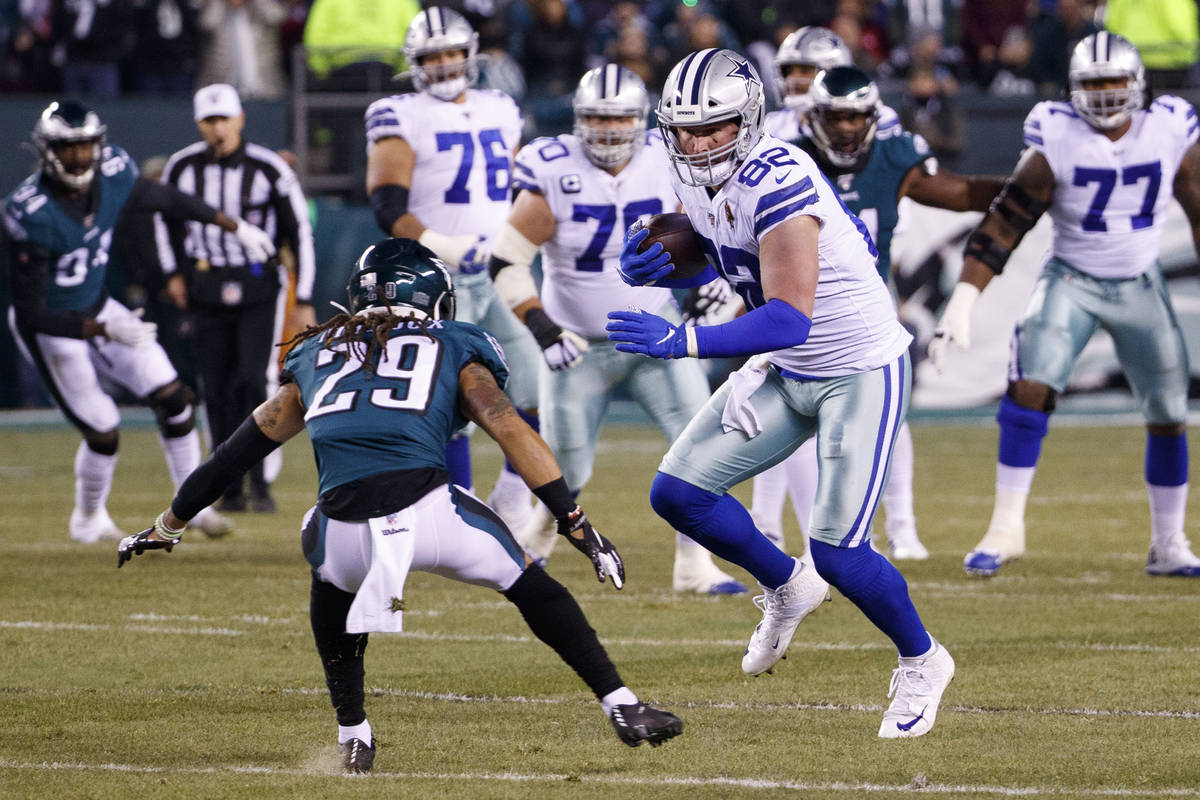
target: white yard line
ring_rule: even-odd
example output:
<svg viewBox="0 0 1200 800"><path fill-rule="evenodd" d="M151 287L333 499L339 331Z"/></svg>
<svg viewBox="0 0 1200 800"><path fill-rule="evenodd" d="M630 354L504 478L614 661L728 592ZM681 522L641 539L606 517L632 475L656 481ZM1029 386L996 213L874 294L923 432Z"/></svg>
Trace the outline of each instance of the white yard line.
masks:
<svg viewBox="0 0 1200 800"><path fill-rule="evenodd" d="M831 782L811 782L756 778L681 776L652 776L588 775L557 773L441 772L373 771L370 776L337 776L357 780L427 780L460 783L466 781L502 783L554 783L573 782L608 786L717 788L774 791L783 790L832 793L909 794L966 794L1009 797L1074 796L1103 797L1195 797L1195 788L1134 789L1111 787L1085 787L1005 786L978 784L931 784L920 776L905 785L847 781ZM234 774L271 776L336 777L330 773L309 769L282 768L253 765L233 765L213 767L177 767L145 766L111 763L59 762L26 762L0 759L0 769L39 771L65 771L108 772L165 775L215 775Z"/></svg>

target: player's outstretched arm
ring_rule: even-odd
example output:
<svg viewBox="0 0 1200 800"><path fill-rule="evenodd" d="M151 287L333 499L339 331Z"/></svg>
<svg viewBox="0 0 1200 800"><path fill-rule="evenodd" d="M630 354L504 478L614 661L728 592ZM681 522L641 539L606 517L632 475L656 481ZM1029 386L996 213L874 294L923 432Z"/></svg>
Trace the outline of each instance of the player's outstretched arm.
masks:
<svg viewBox="0 0 1200 800"><path fill-rule="evenodd" d="M158 516L152 525L138 533L122 539L118 546L118 568L134 556L153 549L171 550L180 540L189 520L217 499L228 484L241 478L249 468L304 428L304 411L298 387L291 382L280 387L276 394L257 408L228 439L216 448L207 460L200 465L184 480L169 507Z"/></svg>
<svg viewBox="0 0 1200 800"><path fill-rule="evenodd" d="M928 349L930 360L939 372L943 367L947 348L952 342L965 349L970 346L970 320L973 307L980 293L992 279L1003 270L1012 253L1026 234L1049 207L1054 191L1054 175L1044 155L1031 147L1023 153L1012 175L1005 182L1002 190L992 202L986 215L967 240L962 273L938 323Z"/></svg>
<svg viewBox="0 0 1200 800"><path fill-rule="evenodd" d="M906 175L898 193L899 197L909 197L922 205L954 211L973 211L986 212L994 199L1003 189L1005 178L998 176L963 175L939 169L932 169L924 163L913 166Z"/></svg>
<svg viewBox="0 0 1200 800"><path fill-rule="evenodd" d="M550 449L537 433L520 417L490 371L480 363L474 362L463 367L459 376L459 402L463 414L486 432L499 444L510 464L557 520L559 533L591 560L599 582L611 578L616 588L621 589L624 583L623 561L614 546L594 529L580 507L575 502Z"/></svg>

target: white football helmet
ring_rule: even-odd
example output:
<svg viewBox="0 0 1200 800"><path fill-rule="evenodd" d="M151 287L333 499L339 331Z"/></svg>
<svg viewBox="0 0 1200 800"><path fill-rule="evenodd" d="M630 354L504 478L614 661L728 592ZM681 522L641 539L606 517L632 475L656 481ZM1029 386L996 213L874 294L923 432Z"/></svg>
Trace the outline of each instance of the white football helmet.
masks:
<svg viewBox="0 0 1200 800"><path fill-rule="evenodd" d="M803 66L810 67L817 71L838 66L848 66L852 64L852 57L849 49L837 35L827 28L816 26L806 26L793 31L782 42L773 60L777 88L785 106L804 113L811 106L806 96L814 76L788 79L785 74L787 66Z"/></svg>
<svg viewBox="0 0 1200 800"><path fill-rule="evenodd" d="M478 35L462 15L453 10L432 5L415 16L407 30L403 50L415 88L445 101L452 101L477 82L479 74L477 58L478 50ZM465 63L442 64L425 67L420 66L420 58L445 51L463 51L466 55Z"/></svg>
<svg viewBox="0 0 1200 800"><path fill-rule="evenodd" d="M1132 112L1142 107L1145 93L1144 67L1137 48L1122 36L1104 30L1084 38L1074 49L1069 64L1070 101L1079 115L1093 127L1104 130L1116 128L1123 124ZM1122 88L1104 89L1086 89L1083 85L1085 81L1103 78L1126 78L1126 86Z"/></svg>
<svg viewBox="0 0 1200 800"><path fill-rule="evenodd" d="M676 64L668 76L656 113L669 156L678 175L685 184L693 186L716 186L726 181L762 137L765 108L763 85L752 63L746 58L731 50L710 48L692 53ZM676 129L707 125L728 120L737 120L738 132L731 142L713 150L689 155L681 149Z"/></svg>
<svg viewBox="0 0 1200 800"><path fill-rule="evenodd" d="M87 189L93 180L96 166L100 163L105 137L106 129L96 112L76 101L69 100L62 102L55 101L46 107L35 124L32 134L32 138L42 162L42 168L46 175L72 190L79 191ZM73 172L81 165L65 165L55 150L60 145L75 142L92 142L91 161L81 173Z"/></svg>
<svg viewBox="0 0 1200 800"><path fill-rule="evenodd" d="M627 68L612 62L584 73L573 98L574 122L574 135L579 139L588 159L598 167L608 167L620 164L629 159L645 133L650 106L649 95L641 78ZM605 117L631 119L631 126L621 128L588 126L587 117Z"/></svg>

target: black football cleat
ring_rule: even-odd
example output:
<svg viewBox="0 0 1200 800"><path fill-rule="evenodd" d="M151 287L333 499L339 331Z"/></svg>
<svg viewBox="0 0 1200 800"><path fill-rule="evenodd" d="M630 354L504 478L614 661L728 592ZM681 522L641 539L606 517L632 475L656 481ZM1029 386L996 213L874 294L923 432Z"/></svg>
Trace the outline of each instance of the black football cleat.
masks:
<svg viewBox="0 0 1200 800"><path fill-rule="evenodd" d="M615 706L610 717L613 726L622 741L632 747L640 746L644 740L654 747L682 733L682 721L673 714L641 703Z"/></svg>
<svg viewBox="0 0 1200 800"><path fill-rule="evenodd" d="M350 774L366 774L371 771L376 751L373 738L369 746L359 739L355 738L339 744L339 753L342 758L343 772Z"/></svg>

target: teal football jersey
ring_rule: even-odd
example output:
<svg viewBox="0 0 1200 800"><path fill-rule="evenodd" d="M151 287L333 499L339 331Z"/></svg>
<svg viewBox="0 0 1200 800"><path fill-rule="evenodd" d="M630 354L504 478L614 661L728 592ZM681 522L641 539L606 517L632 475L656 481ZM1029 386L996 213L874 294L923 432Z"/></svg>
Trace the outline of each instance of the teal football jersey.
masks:
<svg viewBox="0 0 1200 800"><path fill-rule="evenodd" d="M27 178L6 200L4 211L9 234L19 241L29 241L48 250L51 265L46 295L46 309L58 311L81 311L92 307L102 297L115 226L138 177L137 167L123 149L110 145L103 149L101 161L95 170L99 193L99 205L95 212L82 221L69 217L51 197L44 177L40 172Z"/></svg>
<svg viewBox="0 0 1200 800"><path fill-rule="evenodd" d="M304 421L314 449L321 494L346 483L372 475L399 470L430 468L446 469L444 449L449 438L469 422L458 409L459 371L470 362L481 362L503 387L509 372L500 344L482 328L466 322L432 321L424 329L418 321L401 324L389 334L385 358L379 358L376 368L369 375L359 358L347 356L343 348L326 349L323 337L308 339L290 350L284 367L300 389L306 412Z"/></svg>
<svg viewBox="0 0 1200 800"><path fill-rule="evenodd" d="M907 132L897 132L889 136L876 139L862 172L834 171L811 140L801 140L800 145L815 159L825 172L847 208L865 224L879 251L877 269L886 284L890 275L890 244L898 219L898 194L902 181L911 168L933 157L923 137Z"/></svg>

